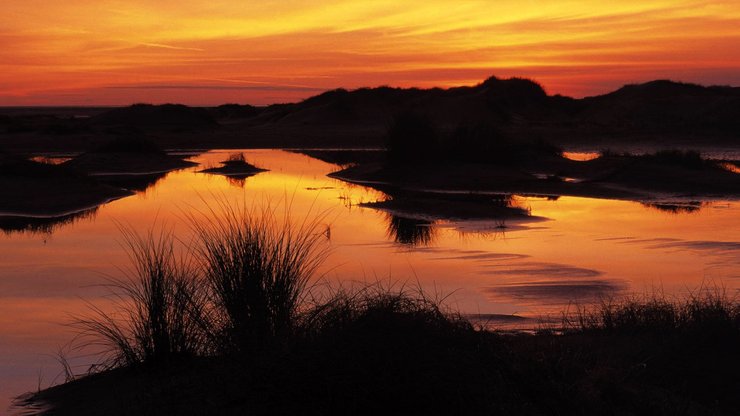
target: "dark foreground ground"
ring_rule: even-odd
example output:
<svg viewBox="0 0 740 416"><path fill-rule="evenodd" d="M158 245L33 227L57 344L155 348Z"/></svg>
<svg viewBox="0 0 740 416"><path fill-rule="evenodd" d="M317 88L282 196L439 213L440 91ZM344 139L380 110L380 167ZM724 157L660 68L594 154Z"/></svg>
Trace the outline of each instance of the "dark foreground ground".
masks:
<svg viewBox="0 0 740 416"><path fill-rule="evenodd" d="M365 301L364 306L350 310L330 306L304 323L289 342L246 353L212 357L185 357L156 365L142 365L103 372L37 393L26 400L38 406L51 406L46 415L144 415L391 414L622 415L734 415L740 413L740 317L736 304L710 299L692 300L680 306L657 300L602 306L597 314L581 315L566 323L566 331L558 335L545 329L533 335L491 332L477 329L458 316L445 314L432 304L402 296L382 295Z"/></svg>

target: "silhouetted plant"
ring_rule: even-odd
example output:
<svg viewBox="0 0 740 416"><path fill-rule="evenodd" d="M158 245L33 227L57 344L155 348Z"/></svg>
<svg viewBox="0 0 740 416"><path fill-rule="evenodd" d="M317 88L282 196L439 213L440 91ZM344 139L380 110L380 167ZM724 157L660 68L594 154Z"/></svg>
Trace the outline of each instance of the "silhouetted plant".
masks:
<svg viewBox="0 0 740 416"><path fill-rule="evenodd" d="M660 295L630 298L615 302L607 300L593 308L584 308L577 313L574 320L568 318L565 327L583 331L600 331L636 333L641 332L656 334L675 332L695 331L714 334L731 332L740 335L740 306L736 300L731 298L721 289L703 289L681 300L670 300Z"/></svg>
<svg viewBox="0 0 740 416"><path fill-rule="evenodd" d="M303 335L312 337L345 331L354 326L375 327L379 330L390 330L393 325L408 325L417 327L442 331L473 331L473 326L462 315L446 310L442 300L429 298L422 289L413 291L404 286L392 287L379 282L348 290L342 287L332 292L325 298L314 300L300 316L300 328Z"/></svg>
<svg viewBox="0 0 740 416"><path fill-rule="evenodd" d="M242 351L257 349L288 336L293 329L295 316L308 281L327 255L326 247L321 244L323 240L322 215L295 225L287 215L280 221L269 206L259 211L228 205L222 200L218 208L213 210L204 218L191 217L191 223L198 237L197 253L203 264L205 278L214 308L215 321L213 325L222 335L221 349Z"/></svg>
<svg viewBox="0 0 740 416"><path fill-rule="evenodd" d="M227 165L242 165L246 163L246 159L243 153L239 152L241 153L234 153L230 154L228 158L224 161L223 160L222 164Z"/></svg>
<svg viewBox="0 0 740 416"><path fill-rule="evenodd" d="M186 257L178 258L175 252L175 239L170 231L162 231L157 235L153 230L142 236L130 228L120 227L132 266L127 278L111 281L111 286L117 299L118 310L110 314L93 305L94 317L78 319L72 324L81 330L85 341L103 348L107 356L104 364L108 367L141 364L161 364L177 358L198 355L208 350L202 322L205 303L193 262Z"/></svg>

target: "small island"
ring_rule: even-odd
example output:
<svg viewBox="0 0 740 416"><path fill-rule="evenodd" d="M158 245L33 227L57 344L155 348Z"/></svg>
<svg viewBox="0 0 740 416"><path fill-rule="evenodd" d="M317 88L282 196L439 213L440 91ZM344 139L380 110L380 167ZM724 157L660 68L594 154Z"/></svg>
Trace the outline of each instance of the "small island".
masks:
<svg viewBox="0 0 740 416"><path fill-rule="evenodd" d="M222 175L237 179L245 179L256 174L267 171L266 169L259 168L247 162L243 153L233 153L225 160L221 162L222 166L209 168L200 171L198 172L205 173Z"/></svg>

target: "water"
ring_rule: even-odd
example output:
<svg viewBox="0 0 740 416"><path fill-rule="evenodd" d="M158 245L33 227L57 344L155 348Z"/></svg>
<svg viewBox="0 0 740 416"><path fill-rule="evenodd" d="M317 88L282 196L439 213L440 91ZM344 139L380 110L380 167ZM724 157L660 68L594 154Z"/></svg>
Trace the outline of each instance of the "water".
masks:
<svg viewBox="0 0 740 416"><path fill-rule="evenodd" d="M556 199L515 196L511 203L531 211L533 218L516 221L433 222L419 218L405 218L358 206L362 203L384 199L382 192L325 177L337 167L296 153L273 150L245 150L248 161L271 171L240 181L196 172L196 168L168 174L140 193L58 223L17 223L0 236L0 408L6 409L12 396L60 381L61 368L53 355L74 337L74 331L67 326L71 315L85 314L87 301L107 305L106 276L119 276L129 260L120 245L119 224L130 224L141 232L155 225L172 227L185 240L190 232L183 216L215 198L279 205L289 199L294 216L324 212L332 253L322 272L329 281L391 282L423 287L427 292L447 296L447 303L463 312L484 318L499 314L516 314L533 320L515 321L519 326L536 326L540 320L566 309L571 302L587 302L600 297L660 291L672 297L706 284L722 285L734 293L740 286L740 203L731 201L692 202L688 201L652 206L634 202L564 197ZM214 151L193 158L207 167L227 158L228 151ZM83 373L91 360L77 359L76 370ZM509 325L508 321L492 321L492 325Z"/></svg>

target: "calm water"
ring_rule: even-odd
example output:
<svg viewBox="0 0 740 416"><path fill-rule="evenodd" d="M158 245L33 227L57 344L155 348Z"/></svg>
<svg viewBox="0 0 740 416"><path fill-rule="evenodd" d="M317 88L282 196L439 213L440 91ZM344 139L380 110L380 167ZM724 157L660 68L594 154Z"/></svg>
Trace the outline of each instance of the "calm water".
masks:
<svg viewBox="0 0 740 416"><path fill-rule="evenodd" d="M100 286L108 276L121 276L120 267L128 265L126 254L121 248L117 223L132 224L141 231L159 223L171 226L186 240L189 232L184 215L216 197L258 203L290 200L295 216L326 211L332 254L324 269L328 281L394 281L421 286L431 293L449 295L447 303L463 312L486 317L492 314L514 314L535 319L518 323L534 327L542 317L562 311L571 302L586 302L600 297L660 291L672 296L705 284L722 285L734 294L740 284L740 203L727 201L685 202L676 206L650 206L634 202L562 197L555 200L516 196L512 203L531 210L533 219L515 222L440 222L432 224L417 219L401 218L357 205L362 202L383 199L383 193L325 177L337 167L302 155L274 150L246 150L248 161L271 170L241 182L188 170L171 173L137 195L110 203L82 216L54 225L42 221L32 224L32 231L0 233L0 410L8 407L11 396L51 384L62 370L52 355L73 337L73 331L64 325L72 315L86 312L86 300L105 305L106 290ZM193 158L207 167L225 159L229 152L215 151ZM86 361L80 358L78 371L84 372Z"/></svg>

